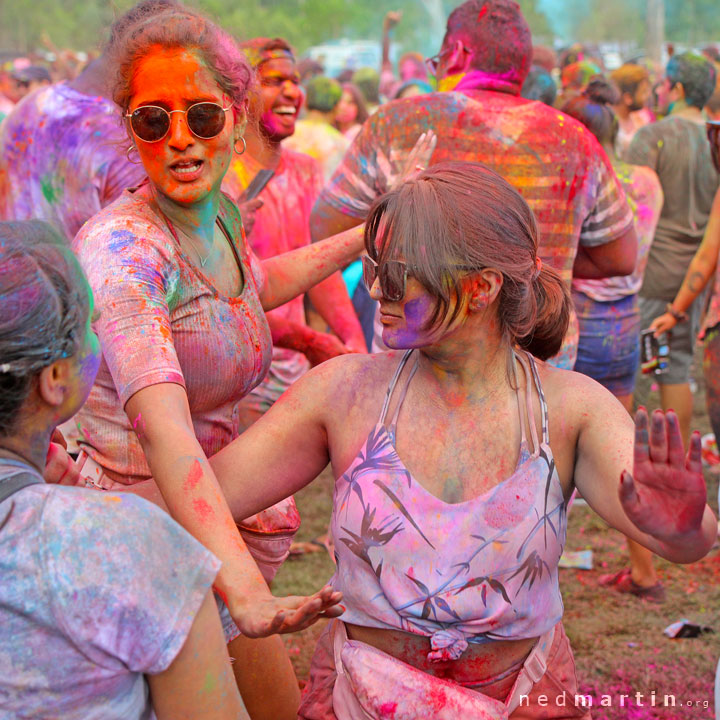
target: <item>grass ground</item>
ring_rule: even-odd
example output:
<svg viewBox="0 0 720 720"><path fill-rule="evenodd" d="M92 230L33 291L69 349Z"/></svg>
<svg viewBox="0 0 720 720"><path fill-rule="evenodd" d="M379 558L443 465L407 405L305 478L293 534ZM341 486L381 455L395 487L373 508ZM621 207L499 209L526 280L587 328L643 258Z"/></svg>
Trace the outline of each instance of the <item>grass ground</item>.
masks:
<svg viewBox="0 0 720 720"><path fill-rule="evenodd" d="M682 567L658 559L658 573L667 590L667 601L662 605L652 605L598 586L598 575L619 570L627 564L623 538L611 529L587 507L575 505L570 512L567 539L567 550L593 550L594 568L589 571L560 569L560 581L565 607L564 623L574 649L581 692L593 695L598 705L605 694L612 697L612 707L594 707L593 720L710 720L715 717L713 706L713 681L720 651L720 549L715 548L703 561ZM333 565L324 551L289 560L280 571L274 585L276 594L311 593L332 576ZM298 539L309 540L325 532L330 514L333 480L328 470L296 497L303 521ZM315 641L322 630L322 622L307 630L284 638L302 685L306 681ZM714 628L716 632L691 639L670 640L662 634L664 627L681 618ZM694 424L703 434L710 431L705 409L702 383L699 377ZM717 513L718 476L706 471L710 503ZM660 404L657 395L645 382L641 389L644 403L652 409ZM675 707L661 707L666 694L675 696ZM656 704L651 706L653 690Z"/></svg>

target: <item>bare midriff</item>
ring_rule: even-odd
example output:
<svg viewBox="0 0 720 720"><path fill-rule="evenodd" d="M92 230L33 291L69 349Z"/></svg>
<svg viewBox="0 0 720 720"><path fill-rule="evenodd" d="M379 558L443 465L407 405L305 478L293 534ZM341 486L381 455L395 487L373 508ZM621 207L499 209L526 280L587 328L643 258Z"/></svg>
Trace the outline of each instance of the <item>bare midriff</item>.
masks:
<svg viewBox="0 0 720 720"><path fill-rule="evenodd" d="M395 630L365 627L346 623L347 634L350 639L366 643L428 674L455 682L469 688L479 685L476 690L504 702L515 681L521 664L537 642L537 638L505 641L493 641L481 644L470 644L459 660L430 663L426 657L431 650L429 638ZM484 683L514 667L518 669L501 680L484 685Z"/></svg>

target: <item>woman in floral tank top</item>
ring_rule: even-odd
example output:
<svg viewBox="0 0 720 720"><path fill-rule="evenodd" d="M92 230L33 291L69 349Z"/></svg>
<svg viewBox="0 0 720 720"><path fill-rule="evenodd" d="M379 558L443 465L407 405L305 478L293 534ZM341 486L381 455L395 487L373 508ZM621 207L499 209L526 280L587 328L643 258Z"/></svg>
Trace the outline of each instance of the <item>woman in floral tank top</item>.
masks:
<svg viewBox="0 0 720 720"><path fill-rule="evenodd" d="M708 552L717 534L717 523L707 503L697 433L685 455L675 413L637 411L635 422L607 390L584 375L549 367L543 360L557 352L567 328L570 299L560 276L537 258L537 226L528 205L508 183L484 165L451 161L439 164L375 202L366 226L366 281L380 306L386 354L338 357L307 373L260 421L210 460L234 514L248 514L299 490L331 462L336 479L332 521L337 567L332 584L344 593L345 615L331 623L319 641L299 717L315 720L398 717L589 718L589 709L572 704L577 687L572 652L562 628L557 566L564 543L567 502L575 487L607 523L671 562L693 562ZM272 493L253 482L261 472L273 475ZM564 691L570 699L566 706L554 703Z"/></svg>

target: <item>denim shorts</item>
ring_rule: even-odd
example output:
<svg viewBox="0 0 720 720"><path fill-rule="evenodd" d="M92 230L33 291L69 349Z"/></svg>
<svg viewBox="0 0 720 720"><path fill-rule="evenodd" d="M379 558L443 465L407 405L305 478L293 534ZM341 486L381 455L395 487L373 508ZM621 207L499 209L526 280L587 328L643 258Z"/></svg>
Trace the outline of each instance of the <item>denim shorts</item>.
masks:
<svg viewBox="0 0 720 720"><path fill-rule="evenodd" d="M635 385L635 378L640 362L640 341L641 321L637 295L632 295L617 301L599 302L578 291L573 291L572 295L578 319L580 330L577 359L573 370L591 377L617 396L629 395L633 393Z"/></svg>

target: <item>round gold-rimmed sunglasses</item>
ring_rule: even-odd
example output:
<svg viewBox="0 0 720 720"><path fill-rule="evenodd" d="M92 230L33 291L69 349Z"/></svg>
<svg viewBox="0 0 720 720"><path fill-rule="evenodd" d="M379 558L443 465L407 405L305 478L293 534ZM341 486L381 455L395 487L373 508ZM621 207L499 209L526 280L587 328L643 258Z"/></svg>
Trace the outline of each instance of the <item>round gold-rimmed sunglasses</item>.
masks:
<svg viewBox="0 0 720 720"><path fill-rule="evenodd" d="M171 114L176 113L181 113L185 115L187 124L191 133L201 139L212 139L221 133L225 125L225 112L231 109L232 105L225 107L213 102L197 102L185 110L176 110L168 111L162 107L150 105L140 106L133 111L127 113L123 116L129 119L132 130L136 137L145 142L152 143L160 141L168 134L171 124Z"/></svg>

